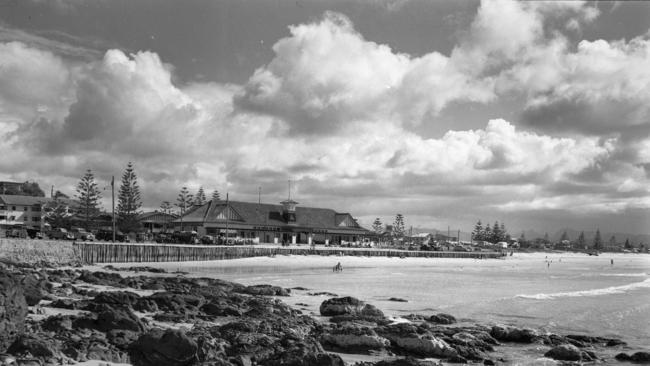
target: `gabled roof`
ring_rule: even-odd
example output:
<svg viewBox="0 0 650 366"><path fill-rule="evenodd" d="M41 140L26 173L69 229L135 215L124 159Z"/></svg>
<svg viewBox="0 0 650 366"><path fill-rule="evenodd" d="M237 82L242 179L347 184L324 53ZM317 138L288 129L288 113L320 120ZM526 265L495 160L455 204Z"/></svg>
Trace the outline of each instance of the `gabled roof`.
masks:
<svg viewBox="0 0 650 366"><path fill-rule="evenodd" d="M7 205L17 205L30 206L42 204L50 200L50 199L45 197L41 197L18 195L0 195L0 202L1 202Z"/></svg>
<svg viewBox="0 0 650 366"><path fill-rule="evenodd" d="M283 206L278 204L263 204L235 201L211 200L205 204L194 208L183 216L183 222L217 223L226 221L226 214L229 222L240 222L252 225L284 226L288 224L283 215ZM348 228L365 230L357 224L349 213L338 213L332 209L307 207L296 207L296 222L291 225L321 229L332 228Z"/></svg>
<svg viewBox="0 0 650 366"><path fill-rule="evenodd" d="M165 221L174 219L178 216L171 214L165 213L158 211L153 211L151 212L145 212L137 216L137 220L142 221Z"/></svg>

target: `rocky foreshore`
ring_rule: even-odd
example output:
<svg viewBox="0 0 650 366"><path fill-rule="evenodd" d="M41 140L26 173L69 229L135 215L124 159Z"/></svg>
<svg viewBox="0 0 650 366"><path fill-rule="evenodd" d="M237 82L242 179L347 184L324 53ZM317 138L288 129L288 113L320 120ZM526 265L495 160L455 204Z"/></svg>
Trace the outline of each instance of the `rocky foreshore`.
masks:
<svg viewBox="0 0 650 366"><path fill-rule="evenodd" d="M453 316L446 314L410 315L399 321L386 317L381 309L352 297L332 297L322 303L319 310L327 321L316 319L288 306L278 298L290 296L292 290L268 285L247 286L211 278L190 278L180 274L163 274L148 267L132 267L135 275L123 276L110 267L105 271L90 271L80 268L59 269L5 262L0 264L0 365L61 365L93 360L148 366L197 365L225 366L268 365L297 365L333 366L346 364L341 354L371 355L385 359L377 362L357 361L358 366L435 365L441 362L495 365L510 362L498 349L503 346L538 345L539 357L557 360L557 364L609 363L605 349L616 350L616 362L650 363L650 353L629 349L622 340L593 336L548 334L538 330L508 326L458 323Z"/></svg>

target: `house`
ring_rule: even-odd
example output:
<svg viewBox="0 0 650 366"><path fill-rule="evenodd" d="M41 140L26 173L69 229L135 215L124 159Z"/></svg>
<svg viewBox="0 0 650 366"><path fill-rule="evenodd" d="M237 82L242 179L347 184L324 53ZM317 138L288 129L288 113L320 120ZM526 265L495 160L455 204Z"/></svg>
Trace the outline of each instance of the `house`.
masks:
<svg viewBox="0 0 650 366"><path fill-rule="evenodd" d="M36 228L40 229L42 225L42 205L50 199L44 197L40 197L17 195L0 195L0 229L4 230L18 226Z"/></svg>
<svg viewBox="0 0 650 366"><path fill-rule="evenodd" d="M325 244L360 241L372 233L359 225L355 219L348 213L341 213L327 208L297 207L298 202L289 199L277 204L256 203L235 201L212 200L203 205L194 207L187 211L184 215L173 221L174 231L196 231L199 236L206 235L235 237L269 243L321 243Z"/></svg>
<svg viewBox="0 0 650 366"><path fill-rule="evenodd" d="M173 225L172 222L178 218L178 215L176 215L158 211L154 211L150 212L146 212L138 215L137 220L141 223L143 228L144 228L145 232L154 234L156 233L165 232L172 229Z"/></svg>

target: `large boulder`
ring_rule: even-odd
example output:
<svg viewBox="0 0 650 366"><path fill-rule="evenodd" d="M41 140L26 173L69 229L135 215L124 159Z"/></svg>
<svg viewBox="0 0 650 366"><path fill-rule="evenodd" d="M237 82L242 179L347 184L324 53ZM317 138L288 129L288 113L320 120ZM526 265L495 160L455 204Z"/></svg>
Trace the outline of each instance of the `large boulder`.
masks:
<svg viewBox="0 0 650 366"><path fill-rule="evenodd" d="M650 352L637 352L632 355L629 355L625 353L620 353L615 356L616 359L620 361L629 361L637 363L646 363L644 364L650 363Z"/></svg>
<svg viewBox="0 0 650 366"><path fill-rule="evenodd" d="M544 356L557 360L566 361L592 361L595 359L595 355L591 353L581 350L577 347L573 345L569 344L560 345L553 348L544 354Z"/></svg>
<svg viewBox="0 0 650 366"><path fill-rule="evenodd" d="M22 278L21 283L26 300L28 305L31 306L37 305L41 299L47 297L53 286L50 282L34 273L31 273L26 275Z"/></svg>
<svg viewBox="0 0 650 366"><path fill-rule="evenodd" d="M320 314L323 316L352 315L356 315L360 313L365 304L361 301L353 297L332 298L324 301L320 306Z"/></svg>
<svg viewBox="0 0 650 366"><path fill-rule="evenodd" d="M188 337L183 331L171 329L164 330L156 328L141 336L131 347L131 360L135 366L179 366L190 365L196 362L198 346L195 341Z"/></svg>
<svg viewBox="0 0 650 366"><path fill-rule="evenodd" d="M333 329L328 333L324 334L321 339L321 343L328 346L332 346L343 351L352 352L361 350L382 349L388 347L391 342L387 339L378 335L375 331L368 327L363 327L352 325L345 325Z"/></svg>
<svg viewBox="0 0 650 366"><path fill-rule="evenodd" d="M431 322L438 324L451 324L456 323L456 319L452 315L441 313L430 316L428 320Z"/></svg>
<svg viewBox="0 0 650 366"><path fill-rule="evenodd" d="M536 330L528 328L519 328L508 326L493 326L490 332L490 335L499 341L507 342L526 343L530 343L534 342L540 338L539 334Z"/></svg>
<svg viewBox="0 0 650 366"><path fill-rule="evenodd" d="M77 328L82 328L95 329L103 332L107 332L113 330L126 330L140 333L146 330L146 326L132 311L125 307L120 308L103 305L104 306L95 317L86 317L78 318L73 321L73 326Z"/></svg>
<svg viewBox="0 0 650 366"><path fill-rule="evenodd" d="M27 303L22 288L16 278L6 271L0 271L0 352L5 351L10 344L24 331L25 324L25 320L28 310Z"/></svg>
<svg viewBox="0 0 650 366"><path fill-rule="evenodd" d="M245 288L242 292L248 294L254 295L273 296L290 296L290 290L278 286L266 285L252 285L254 286L249 286Z"/></svg>
<svg viewBox="0 0 650 366"><path fill-rule="evenodd" d="M458 356L457 351L446 342L430 333L426 329L418 327L412 324L401 323L384 327L379 329L378 333L382 336L390 340L392 344L410 354L428 357L448 358Z"/></svg>

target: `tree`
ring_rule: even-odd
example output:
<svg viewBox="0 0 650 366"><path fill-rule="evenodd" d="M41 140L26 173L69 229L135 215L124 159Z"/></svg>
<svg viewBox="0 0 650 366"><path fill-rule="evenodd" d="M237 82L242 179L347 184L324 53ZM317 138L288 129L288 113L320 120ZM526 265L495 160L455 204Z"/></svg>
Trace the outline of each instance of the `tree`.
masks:
<svg viewBox="0 0 650 366"><path fill-rule="evenodd" d="M596 234L594 238L594 243L593 247L597 250L602 248L602 242L601 235L599 230L598 228Z"/></svg>
<svg viewBox="0 0 650 366"><path fill-rule="evenodd" d="M163 201L160 206L161 209L163 213L167 215L171 215L172 211L172 207L173 207L169 201ZM165 224L163 230L165 232L167 231L168 219L169 218L165 218Z"/></svg>
<svg viewBox="0 0 650 366"><path fill-rule="evenodd" d="M181 189L179 194L177 198L177 202L174 204L179 207L180 213L180 230L183 231L183 216L185 213L186 209L192 206L193 196L189 192L188 188L184 186Z"/></svg>
<svg viewBox="0 0 650 366"><path fill-rule="evenodd" d="M196 195L194 196L194 200L193 204L196 206L200 206L204 205L207 200L204 191L203 187L201 186L198 191Z"/></svg>
<svg viewBox="0 0 650 366"><path fill-rule="evenodd" d="M616 237L613 235L612 235L609 240L609 246L612 247L616 247L617 243Z"/></svg>
<svg viewBox="0 0 650 366"><path fill-rule="evenodd" d="M139 187L137 181L137 177L134 170L133 164L129 162L122 176L121 185L118 192L117 219L117 223L120 230L127 233L137 231L140 227L137 217L139 210L142 205Z"/></svg>
<svg viewBox="0 0 650 366"><path fill-rule="evenodd" d="M212 194L212 200L218 201L222 200L220 199L220 195L218 191L218 190L214 190Z"/></svg>
<svg viewBox="0 0 650 366"><path fill-rule="evenodd" d="M61 199L53 199L45 202L42 206L42 210L45 222L51 225L52 228L61 228L70 229L72 225L72 214L68 210L68 205Z"/></svg>
<svg viewBox="0 0 650 366"><path fill-rule="evenodd" d="M629 241L629 238L626 238L626 240L624 246L625 249L632 249L632 246Z"/></svg>
<svg viewBox="0 0 650 366"><path fill-rule="evenodd" d="M6 187L0 183L0 194L11 195L21 195L39 197L44 197L45 194L36 182L31 182L27 181L22 183L19 188L13 185Z"/></svg>
<svg viewBox="0 0 650 366"><path fill-rule="evenodd" d="M584 231L582 231L579 236L577 240L578 244L578 245L580 248L584 248L586 244L585 235L584 236Z"/></svg>
<svg viewBox="0 0 650 366"><path fill-rule="evenodd" d="M383 225L380 219L378 218L376 218L373 223L372 226L373 232L378 235L381 235L383 232Z"/></svg>
<svg viewBox="0 0 650 366"><path fill-rule="evenodd" d="M490 227L489 223L487 223L483 232L483 240L493 243L492 239L492 231Z"/></svg>
<svg viewBox="0 0 650 366"><path fill-rule="evenodd" d="M561 242L567 240L569 240L568 234L566 230L564 230L561 236L560 240Z"/></svg>
<svg viewBox="0 0 650 366"><path fill-rule="evenodd" d="M550 241L548 233L546 232L543 239L544 243L546 244L550 243Z"/></svg>
<svg viewBox="0 0 650 366"><path fill-rule="evenodd" d="M403 215L400 213L398 213L393 224L393 229L392 233L394 237L399 239L403 237L405 233L405 228Z"/></svg>
<svg viewBox="0 0 650 366"><path fill-rule="evenodd" d="M481 220L478 220L472 233L472 239L477 241L481 241L485 240L483 236L484 234L483 228Z"/></svg>
<svg viewBox="0 0 650 366"><path fill-rule="evenodd" d="M58 199L64 198L68 199L69 197L69 196L58 190L54 193L53 198L53 199L57 200Z"/></svg>
<svg viewBox="0 0 650 366"><path fill-rule="evenodd" d="M498 220L497 222L496 220L494 224L493 224L491 241L492 243L496 243L500 241L501 241L502 237L501 229L500 228Z"/></svg>
<svg viewBox="0 0 650 366"><path fill-rule="evenodd" d="M90 216L95 215L98 211L98 204L101 197L101 193L95 181L92 171L88 169L85 174L80 180L76 188L77 195L76 196L81 212L85 219L85 226L86 230L89 230Z"/></svg>

